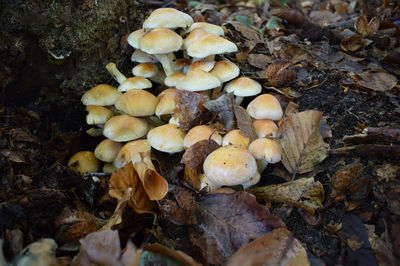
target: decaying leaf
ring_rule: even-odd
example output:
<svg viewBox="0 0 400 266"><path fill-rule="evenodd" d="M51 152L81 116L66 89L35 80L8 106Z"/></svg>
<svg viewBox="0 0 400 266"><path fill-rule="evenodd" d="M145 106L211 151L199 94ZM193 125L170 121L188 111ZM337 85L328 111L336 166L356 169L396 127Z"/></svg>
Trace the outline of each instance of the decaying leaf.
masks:
<svg viewBox="0 0 400 266"><path fill-rule="evenodd" d="M385 72L378 72L370 70L366 71L363 71L365 72L358 74L353 73L351 76L355 82L354 85L364 88L369 89L376 91L388 91L395 87L397 83L397 79L395 76Z"/></svg>
<svg viewBox="0 0 400 266"><path fill-rule="evenodd" d="M344 51L349 52L354 52L362 48L362 40L360 35L356 34L353 35L344 37L341 41L340 46Z"/></svg>
<svg viewBox="0 0 400 266"><path fill-rule="evenodd" d="M300 10L286 8L279 9L275 12L271 12L272 15L276 15L278 17L287 21L288 23L294 25L292 26L300 27L304 24L305 20L305 18L304 14L299 11Z"/></svg>
<svg viewBox="0 0 400 266"><path fill-rule="evenodd" d="M362 37L365 37L367 34L368 22L366 17L364 13L363 15L360 15L355 22L355 28L359 34L361 34Z"/></svg>
<svg viewBox="0 0 400 266"><path fill-rule="evenodd" d="M131 162L127 164L126 163L125 167L119 169L113 173L110 179L109 188L110 186L109 194L111 197L119 199L122 198L125 193L129 192L128 188L132 188L132 192L133 194L129 203L129 205L135 209L135 211L140 213L147 211L152 210L154 206L146 192L140 179Z"/></svg>
<svg viewBox="0 0 400 266"><path fill-rule="evenodd" d="M375 227L374 225L370 225L364 224L366 228L368 235L368 239L371 245L375 255L379 263L379 265L399 265L399 262L395 257L393 253L393 249L388 230L385 230L379 237L375 232Z"/></svg>
<svg viewBox="0 0 400 266"><path fill-rule="evenodd" d="M297 173L304 173L312 171L316 165L323 161L328 156L329 144L325 143L319 132L319 126L322 115L320 111L308 110L302 112L289 114L282 119L280 128L279 129L280 136L278 140L282 149L282 162L287 170L294 175Z"/></svg>
<svg viewBox="0 0 400 266"><path fill-rule="evenodd" d="M269 201L289 203L301 208L312 214L323 206L322 203L324 199L324 190L323 186L319 181L315 181L313 177L309 178L303 178L296 180L280 184L271 185L262 187L250 187L247 191L255 195L257 199L265 201Z"/></svg>
<svg viewBox="0 0 400 266"><path fill-rule="evenodd" d="M294 237L290 231L285 228L278 228L268 233L254 241L242 247L232 256L227 264L229 266L241 266L264 265L282 265L303 266L310 265L307 256L307 252L299 241Z"/></svg>
<svg viewBox="0 0 400 266"><path fill-rule="evenodd" d="M266 69L269 64L273 63L273 61L272 57L267 55L261 54L249 54L247 58L247 62L251 65L258 68L262 69Z"/></svg>
<svg viewBox="0 0 400 266"><path fill-rule="evenodd" d="M56 257L55 253L57 248L57 244L53 239L49 238L44 238L34 242L25 247L19 254L18 253L10 264L5 263L1 265L62 265L60 261ZM0 262L5 261L5 259L0 256ZM2 255L1 251L0 255ZM1 241L0 244L1 247Z"/></svg>
<svg viewBox="0 0 400 266"><path fill-rule="evenodd" d="M65 234L66 238L71 241L79 241L79 239L83 238L88 234L95 231L99 230L104 223L103 221L97 218L91 214L87 212L81 211L77 211L65 210L57 218L55 223L58 228L62 226L67 228Z"/></svg>
<svg viewBox="0 0 400 266"><path fill-rule="evenodd" d="M246 110L242 107L236 104L233 105L233 106L237 127L240 131L252 141L252 140L256 139L256 136L253 129L252 124L252 120L250 116Z"/></svg>
<svg viewBox="0 0 400 266"><path fill-rule="evenodd" d="M178 176L181 171L183 171L184 167L180 162L182 154L183 153L177 153L171 154L163 152L153 149L151 152L151 156L152 160L156 165L158 170L159 170L160 175L164 177L169 183L177 183L178 181Z"/></svg>
<svg viewBox="0 0 400 266"><path fill-rule="evenodd" d="M122 216L124 211L126 207L130 203L134 193L133 189L129 186L128 188L118 200L117 206L116 207L112 215L108 220L106 224L100 229L103 230L112 230L114 226L120 224L122 221ZM144 212L143 210L139 210L138 213Z"/></svg>
<svg viewBox="0 0 400 266"><path fill-rule="evenodd" d="M263 43L264 41L262 35L253 29L240 22L236 21L232 21L228 23L230 24L238 31L248 40L252 41L256 43Z"/></svg>
<svg viewBox="0 0 400 266"><path fill-rule="evenodd" d="M172 259L176 262L178 262L182 265L193 266L199 266L202 264L197 263L194 259L183 252L181 251L172 249L161 245L156 243L157 244L146 245L144 249L144 250L149 251L156 254L159 254Z"/></svg>
<svg viewBox="0 0 400 266"><path fill-rule="evenodd" d="M208 101L204 103L203 102L203 106L216 116L219 121L224 125L226 131L227 130L228 131L235 128L236 124L233 107L233 94L229 93L228 93L220 95L217 99Z"/></svg>
<svg viewBox="0 0 400 266"><path fill-rule="evenodd" d="M290 66L290 63L286 62L277 62L279 63L274 63L269 66L266 71L263 77L267 79L274 87L283 87L288 85L295 81L297 76L296 71L286 69Z"/></svg>

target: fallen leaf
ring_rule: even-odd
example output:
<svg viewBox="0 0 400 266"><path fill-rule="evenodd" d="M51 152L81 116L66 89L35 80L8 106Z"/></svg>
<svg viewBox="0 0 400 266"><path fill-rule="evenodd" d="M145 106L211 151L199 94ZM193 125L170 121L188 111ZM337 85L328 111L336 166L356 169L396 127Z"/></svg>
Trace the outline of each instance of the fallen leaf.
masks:
<svg viewBox="0 0 400 266"><path fill-rule="evenodd" d="M388 91L395 87L397 83L397 79L395 76L385 72L377 72L370 70L369 71L365 71L362 73L358 74L352 73L351 76L355 82L354 85L364 88L369 89L376 91Z"/></svg>
<svg viewBox="0 0 400 266"><path fill-rule="evenodd" d="M195 169L203 164L205 158L212 152L220 147L220 145L210 138L209 140L202 140L197 142L189 147L182 156L181 163L186 165L190 167L191 168Z"/></svg>
<svg viewBox="0 0 400 266"><path fill-rule="evenodd" d="M323 27L324 27L328 26L337 22L342 18L340 14L338 13L333 13L327 10L321 10L323 11L316 10L318 11L313 11L309 14L309 18L311 21L316 23Z"/></svg>
<svg viewBox="0 0 400 266"><path fill-rule="evenodd" d="M367 36L371 36L375 34L379 29L380 24L380 20L379 17L375 16L370 20L369 24L368 22L367 32Z"/></svg>
<svg viewBox="0 0 400 266"><path fill-rule="evenodd" d="M220 96L217 99L208 101L204 103L203 102L203 106L216 116L219 121L223 124L226 131L227 131L231 130L235 128L236 124L233 107L233 94L229 93L225 93Z"/></svg>
<svg viewBox="0 0 400 266"><path fill-rule="evenodd" d="M237 127L244 135L250 139L250 142L256 139L256 136L253 129L252 124L252 120L250 116L246 110L242 107L236 104L233 104L233 108L237 125Z"/></svg>
<svg viewBox="0 0 400 266"><path fill-rule="evenodd" d="M263 77L267 79L274 87L283 87L288 85L295 81L297 76L296 71L286 69L290 66L290 63L286 62L277 62L279 63L274 63L269 66L266 71Z"/></svg>
<svg viewBox="0 0 400 266"><path fill-rule="evenodd" d="M130 186L124 193L121 198L118 199L118 202L116 207L112 215L108 220L106 224L100 229L103 230L111 230L116 225L121 224L122 220L122 216L124 211L126 207L130 202L133 196L134 191Z"/></svg>
<svg viewBox="0 0 400 266"><path fill-rule="evenodd" d="M304 24L305 20L305 18L304 14L299 11L300 10L285 8L281 8L283 9L280 9L276 12L271 12L271 15L275 15L280 18L285 20L290 24L296 27L300 27Z"/></svg>
<svg viewBox="0 0 400 266"><path fill-rule="evenodd" d="M268 56L264 54L249 54L247 57L247 62L251 65L258 68L263 69L267 68L268 65L274 62L271 56Z"/></svg>
<svg viewBox="0 0 400 266"><path fill-rule="evenodd" d="M149 251L156 254L159 254L174 260L174 261L186 266L199 266L202 264L197 263L194 259L183 252L181 251L172 249L164 246L157 243L154 244L148 245L147 244L144 248L145 251Z"/></svg>
<svg viewBox="0 0 400 266"><path fill-rule="evenodd" d="M344 37L341 41L340 46L344 51L349 52L354 52L359 50L362 46L362 40L360 35L356 34L353 35Z"/></svg>
<svg viewBox="0 0 400 266"><path fill-rule="evenodd" d="M156 165L159 172L169 183L177 183L178 181L178 176L181 171L183 171L184 167L180 162L182 154L183 153L178 153L170 154L153 149L151 151L151 155L152 159Z"/></svg>
<svg viewBox="0 0 400 266"><path fill-rule="evenodd" d="M379 265L399 265L399 261L394 257L392 243L387 229L385 227L385 231L379 237L375 232L375 226L373 225L363 224L366 228L368 235L368 239L371 245L375 255L378 261Z"/></svg>
<svg viewBox="0 0 400 266"><path fill-rule="evenodd" d="M264 42L264 38L263 37L260 33L253 29L238 21L230 21L229 24L231 24L235 29L235 30L239 31L242 36L246 38L246 39L256 43L262 43Z"/></svg>
<svg viewBox="0 0 400 266"><path fill-rule="evenodd" d="M312 171L316 165L323 161L328 156L329 144L325 143L322 137L319 133L319 126L322 116L322 112L311 110L301 112L293 113L286 116L282 119L279 131L280 135L278 139L282 149L282 162L287 170L295 176L296 173L304 173Z"/></svg>
<svg viewBox="0 0 400 266"><path fill-rule="evenodd" d="M236 251L227 264L229 266L241 266L264 265L284 265L301 266L310 265L308 260L306 251L302 245L293 235L290 231L285 228L278 228L268 233L254 241L242 247L237 251Z"/></svg>
<svg viewBox="0 0 400 266"><path fill-rule="evenodd" d="M347 195L350 190L350 188L356 181L359 177L363 169L362 164L354 163L355 164L350 164L343 167L336 172L331 181L331 187L332 189L331 194L331 198L337 201L345 200Z"/></svg>
<svg viewBox="0 0 400 266"><path fill-rule="evenodd" d="M58 217L55 222L55 225L59 228L64 227L63 232L65 229L65 237L70 241L79 241L79 239L83 238L88 234L95 231L99 230L104 223L105 222L97 218L91 214L87 212L82 211L78 211L64 210Z"/></svg>
<svg viewBox="0 0 400 266"><path fill-rule="evenodd" d="M286 182L281 184L277 184L261 187L252 187L246 190L255 195L257 199L265 201L281 202L285 203L289 203L301 208L312 214L323 206L322 203L324 199L324 190L323 186L319 181L315 181L313 177L308 178L303 178L292 181Z"/></svg>
<svg viewBox="0 0 400 266"><path fill-rule="evenodd" d="M363 38L366 37L367 34L368 22L366 17L365 14L363 14L359 16L355 22L355 28L357 31Z"/></svg>

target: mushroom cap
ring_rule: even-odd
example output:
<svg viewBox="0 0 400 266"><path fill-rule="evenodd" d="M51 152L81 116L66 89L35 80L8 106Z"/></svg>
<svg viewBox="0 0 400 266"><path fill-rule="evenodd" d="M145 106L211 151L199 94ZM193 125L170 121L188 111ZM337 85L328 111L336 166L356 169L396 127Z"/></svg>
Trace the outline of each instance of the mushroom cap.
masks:
<svg viewBox="0 0 400 266"><path fill-rule="evenodd" d="M183 41L183 46L186 51L190 45L194 43L194 42L202 39L209 35L205 30L201 29L194 29L194 30L190 32L190 33Z"/></svg>
<svg viewBox="0 0 400 266"><path fill-rule="evenodd" d="M124 94L118 98L114 105L119 110L123 112L132 116L145 116L154 115L158 100L154 95L147 91L143 90L132 89L128 91Z"/></svg>
<svg viewBox="0 0 400 266"><path fill-rule="evenodd" d="M173 29L181 27L185 28L189 26L194 22L191 16L185 13L175 9L171 8L160 8L153 11L148 18L144 21L143 25L143 29L151 29L163 27Z"/></svg>
<svg viewBox="0 0 400 266"><path fill-rule="evenodd" d="M139 48L143 51L149 54L165 54L177 51L181 48L183 40L182 40L181 36L170 30L165 28L158 28L153 30L152 30L145 35L140 41Z"/></svg>
<svg viewBox="0 0 400 266"><path fill-rule="evenodd" d="M151 147L147 140L148 139L140 139L138 140L130 141L123 146L118 153L114 161L114 166L117 168L121 168L131 161L134 163L142 160L141 159L140 153L144 153L150 151Z"/></svg>
<svg viewBox="0 0 400 266"><path fill-rule="evenodd" d="M108 139L106 139L99 143L95 149L94 154L99 160L106 162L113 162L123 145L121 143Z"/></svg>
<svg viewBox="0 0 400 266"><path fill-rule="evenodd" d="M185 136L185 132L177 126L172 124L167 124L154 128L148 132L147 138L150 145L155 149L163 152L172 153L170 154L180 152L184 150L183 141Z"/></svg>
<svg viewBox="0 0 400 266"><path fill-rule="evenodd" d="M192 70L198 69L202 70L206 72L208 72L212 70L216 62L214 61L195 61L197 62L193 62L190 66L189 71Z"/></svg>
<svg viewBox="0 0 400 266"><path fill-rule="evenodd" d="M211 71L211 73L218 77L222 83L226 82L235 78L240 75L240 70L238 66L232 62L227 60L217 61L216 63Z"/></svg>
<svg viewBox="0 0 400 266"><path fill-rule="evenodd" d="M145 119L133 117L128 115L117 115L119 116L114 116L108 120L104 127L103 134L106 137L112 140L119 142L129 141L140 138L146 135L148 128L148 123Z"/></svg>
<svg viewBox="0 0 400 266"><path fill-rule="evenodd" d="M261 119L253 121L252 125L256 135L259 138L271 137L276 138L276 137L278 133L278 127L275 123L274 121L267 119Z"/></svg>
<svg viewBox="0 0 400 266"><path fill-rule="evenodd" d="M121 93L117 91L117 89L107 84L99 84L88 91L82 96L81 100L84 105L91 105L106 106L113 105L117 99L117 98L121 96Z"/></svg>
<svg viewBox="0 0 400 266"><path fill-rule="evenodd" d="M246 183L255 178L259 178L259 174L257 168L256 160L248 150L240 147L236 147L232 145L221 147L209 154L205 160L203 166L204 173L212 182L220 186L232 186Z"/></svg>
<svg viewBox="0 0 400 266"><path fill-rule="evenodd" d="M136 50L132 53L131 60L132 62L145 63L157 63L158 61L155 56L144 52L140 50Z"/></svg>
<svg viewBox="0 0 400 266"><path fill-rule="evenodd" d="M145 35L145 31L141 29L139 29L133 32L128 35L127 41L129 45L136 49L139 49L139 42L141 38Z"/></svg>
<svg viewBox="0 0 400 266"><path fill-rule="evenodd" d="M276 121L281 119L283 115L283 111L281 106L279 102L276 97L270 94L263 94L258 96L255 99L249 103L247 107L247 111L252 118L257 119L267 119Z"/></svg>
<svg viewBox="0 0 400 266"><path fill-rule="evenodd" d="M111 174L117 170L117 168L112 164L114 163L110 163L108 162L104 164L103 167L103 173L109 173Z"/></svg>
<svg viewBox="0 0 400 266"><path fill-rule="evenodd" d="M123 92L128 91L134 89L143 89L150 88L152 87L152 83L147 79L146 78L141 76L136 76L138 77L130 77L125 80L118 88L118 91Z"/></svg>
<svg viewBox="0 0 400 266"><path fill-rule="evenodd" d="M202 140L207 140L211 138L213 140L220 145L221 145L222 140L222 136L218 133L218 131L211 127L206 125L200 125L194 127L189 130L184 139L183 144L185 149L189 148L192 145Z"/></svg>
<svg viewBox="0 0 400 266"><path fill-rule="evenodd" d="M146 63L141 63L134 67L132 70L133 75L142 77L147 78L149 78L155 76L159 71L159 70L155 64L148 62Z"/></svg>
<svg viewBox="0 0 400 266"><path fill-rule="evenodd" d="M273 163L271 164L277 163L281 161L281 149L279 144L277 141L266 138L259 138L250 143L249 148L249 150L254 157L259 160L261 160L265 159L268 163Z"/></svg>
<svg viewBox="0 0 400 266"><path fill-rule="evenodd" d="M195 41L187 47L187 52L189 56L199 58L203 58L211 55L229 53L238 51L237 47L234 43L227 40L219 36L210 34Z"/></svg>
<svg viewBox="0 0 400 266"><path fill-rule="evenodd" d="M155 109L155 114L159 117L162 115L169 114L173 114L176 107L176 100L177 90L173 88L168 88L160 93L157 97L158 101L158 103Z"/></svg>
<svg viewBox="0 0 400 266"><path fill-rule="evenodd" d="M181 72L177 72L173 74L172 74L165 78L165 85L172 87L175 87L187 76Z"/></svg>
<svg viewBox="0 0 400 266"><path fill-rule="evenodd" d="M89 151L80 151L72 156L68 161L68 165L73 171L82 175L86 173L97 172L99 171L100 167L99 161L95 156L93 152Z"/></svg>
<svg viewBox="0 0 400 266"><path fill-rule="evenodd" d="M192 24L189 29L190 32L196 29L201 29L211 34L222 36L224 35L224 31L223 28L217 25L205 22L196 22Z"/></svg>
<svg viewBox="0 0 400 266"><path fill-rule="evenodd" d="M103 124L107 122L107 120L113 116L113 112L105 107L93 105L89 105L85 108L88 112L87 116L86 117L86 121L88 125Z"/></svg>
<svg viewBox="0 0 400 266"><path fill-rule="evenodd" d="M215 76L209 73L199 69L195 69L188 72L188 73L182 81L176 85L177 88L182 90L195 91L203 91L217 87L221 85L221 83L219 79Z"/></svg>
<svg viewBox="0 0 400 266"><path fill-rule="evenodd" d="M240 77L228 83L225 87L224 90L230 93L233 93L234 95L243 97L252 96L256 95L260 93L262 89L261 84L256 81L252 79L245 77Z"/></svg>
<svg viewBox="0 0 400 266"><path fill-rule="evenodd" d="M233 145L239 147L246 148L249 146L250 142L250 138L246 136L238 129L235 129L230 131L223 137L222 142L222 146Z"/></svg>

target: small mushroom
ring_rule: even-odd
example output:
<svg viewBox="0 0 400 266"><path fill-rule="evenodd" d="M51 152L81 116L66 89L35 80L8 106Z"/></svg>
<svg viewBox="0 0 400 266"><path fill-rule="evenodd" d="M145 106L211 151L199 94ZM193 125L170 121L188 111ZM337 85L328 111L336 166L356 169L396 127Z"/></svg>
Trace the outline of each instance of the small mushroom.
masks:
<svg viewBox="0 0 400 266"><path fill-rule="evenodd" d="M278 126L276 125L274 121L267 119L261 119L257 120L254 120L252 124L254 131L258 138L262 138L269 137L276 138L276 137L278 133Z"/></svg>
<svg viewBox="0 0 400 266"><path fill-rule="evenodd" d="M222 146L233 145L234 145L238 147L246 148L249 146L250 142L250 138L246 136L238 129L235 129L230 131L223 137L222 142Z"/></svg>
<svg viewBox="0 0 400 266"><path fill-rule="evenodd" d="M68 162L68 166L75 172L79 174L83 175L86 173L98 172L100 168L99 161L95 156L93 152L89 151L80 151L72 156L69 160Z"/></svg>
<svg viewBox="0 0 400 266"><path fill-rule="evenodd" d="M94 154L98 159L104 162L113 162L121 148L122 148L122 144L109 139L106 139L99 143L95 149Z"/></svg>
<svg viewBox="0 0 400 266"><path fill-rule="evenodd" d="M150 151L151 147L147 140L148 139L141 139L137 140L131 141L127 143L121 148L113 162L115 167L117 168L121 168L125 166L126 164L130 162L134 163L142 160L141 159L140 153L145 153Z"/></svg>
<svg viewBox="0 0 400 266"><path fill-rule="evenodd" d="M222 140L222 136L219 134L217 130L209 126L205 125L200 125L194 127L189 130L184 139L183 144L185 149L189 148L192 145L198 142L198 141L211 139L213 140L220 145L221 145Z"/></svg>
<svg viewBox="0 0 400 266"><path fill-rule="evenodd" d="M283 111L279 101L278 101L276 97L270 94L263 94L258 96L255 99L249 103L247 107L247 111L252 118L257 119L267 119L276 121L281 119L283 115Z"/></svg>
<svg viewBox="0 0 400 266"><path fill-rule="evenodd" d="M154 115L158 100L154 95L147 91L143 90L132 89L128 91L124 94L118 98L114 105L119 110L123 112L132 116L136 116L140 117Z"/></svg>
<svg viewBox="0 0 400 266"><path fill-rule="evenodd" d="M193 24L193 18L189 15L176 9L172 8L160 8L153 11L148 18L144 21L143 25L143 29L153 29L162 27L171 29L182 28L186 28Z"/></svg>
<svg viewBox="0 0 400 266"><path fill-rule="evenodd" d="M108 119L112 117L113 116L113 112L105 107L93 105L89 105L85 108L88 112L88 113L86 117L86 121L88 125L97 125L106 123Z"/></svg>
<svg viewBox="0 0 400 266"><path fill-rule="evenodd" d="M271 164L277 163L281 161L281 149L279 144L277 141L265 138L259 138L250 143L249 148L249 150L254 157L258 160L257 163L259 171L261 174L263 172L268 163L273 163Z"/></svg>
<svg viewBox="0 0 400 266"><path fill-rule="evenodd" d="M149 143L154 149L171 154L184 151L183 141L185 136L185 132L175 125L171 124L166 124L152 129L148 132L147 137Z"/></svg>
<svg viewBox="0 0 400 266"><path fill-rule="evenodd" d="M228 83L224 88L226 92L233 93L236 97L235 101L239 106L243 100L243 97L254 96L260 93L262 89L261 84L254 80L246 77L240 77Z"/></svg>
<svg viewBox="0 0 400 266"><path fill-rule="evenodd" d="M115 141L120 142L129 141L140 138L146 135L148 131L148 123L145 119L133 117L128 115L117 115L119 116L114 116L108 120L104 126L103 135L108 138Z"/></svg>
<svg viewBox="0 0 400 266"><path fill-rule="evenodd" d="M113 105L117 99L118 98L122 95L121 93L117 91L117 89L107 84L99 84L88 91L82 96L81 100L84 105L89 105L106 106Z"/></svg>

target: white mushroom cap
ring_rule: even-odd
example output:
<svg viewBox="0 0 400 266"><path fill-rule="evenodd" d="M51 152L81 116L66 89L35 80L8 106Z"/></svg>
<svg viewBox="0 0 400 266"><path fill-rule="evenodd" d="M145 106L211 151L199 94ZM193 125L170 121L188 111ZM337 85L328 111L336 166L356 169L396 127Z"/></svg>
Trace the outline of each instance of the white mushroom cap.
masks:
<svg viewBox="0 0 400 266"><path fill-rule="evenodd" d="M212 68L211 73L218 77L221 81L222 83L226 82L235 78L240 75L240 70L238 66L232 62L231 62L227 60L222 60L224 61L219 61L215 64L213 70Z"/></svg>
<svg viewBox="0 0 400 266"><path fill-rule="evenodd" d="M215 64L215 61L195 61L197 62L193 62L189 67L189 71L197 69L204 70L202 71L208 72L212 70Z"/></svg>
<svg viewBox="0 0 400 266"><path fill-rule="evenodd" d="M101 124L103 124L107 122L107 120L113 116L113 112L105 107L93 105L89 105L85 108L87 109L88 113L86 117L86 121L88 125Z"/></svg>
<svg viewBox="0 0 400 266"><path fill-rule="evenodd" d="M276 97L270 94L263 94L258 96L255 99L249 103L247 107L247 111L252 118L257 119L268 119L276 121L281 119L283 115L283 111L281 106L279 102Z"/></svg>
<svg viewBox="0 0 400 266"><path fill-rule="evenodd" d="M237 47L234 43L227 40L219 36L210 34L202 38L195 41L187 47L187 51L188 55L192 57L200 58L204 58L211 55L229 53L238 51Z"/></svg>
<svg viewBox="0 0 400 266"><path fill-rule="evenodd" d="M128 91L117 99L115 103L115 107L119 110L123 112L132 116L145 116L154 115L158 100L154 95L149 92L144 90L139 90L133 89Z"/></svg>
<svg viewBox="0 0 400 266"><path fill-rule="evenodd" d="M176 100L177 90L173 88L168 88L162 92L157 96L158 100L158 103L155 110L155 114L159 117L162 115L171 114L173 114L176 107Z"/></svg>
<svg viewBox="0 0 400 266"><path fill-rule="evenodd" d="M262 138L269 137L276 138L276 137L278 133L278 126L276 125L274 121L267 119L261 119L257 120L254 120L252 124L254 131L258 138Z"/></svg>
<svg viewBox="0 0 400 266"><path fill-rule="evenodd" d="M233 145L239 147L246 148L249 146L250 142L250 138L246 136L238 129L235 129L230 131L223 137L222 142L222 146Z"/></svg>
<svg viewBox="0 0 400 266"><path fill-rule="evenodd" d="M141 63L135 66L132 70L133 75L142 77L149 78L155 76L159 71L159 70L155 64L148 62L146 63Z"/></svg>
<svg viewBox="0 0 400 266"><path fill-rule="evenodd" d="M114 165L116 168L120 168L124 167L127 163L132 162L133 163L137 162L141 160L140 153L144 153L150 151L151 147L147 140L148 139L140 139L138 140L130 141L123 146L118 153L114 161Z"/></svg>
<svg viewBox="0 0 400 266"><path fill-rule="evenodd" d="M181 72L177 72L173 74L172 74L165 78L165 85L172 87L177 87L177 85L187 76Z"/></svg>
<svg viewBox="0 0 400 266"><path fill-rule="evenodd" d="M217 25L208 23L206 22L196 22L191 25L189 29L190 32L196 29L202 29L208 33L216 35L223 36L224 35L224 31L223 28Z"/></svg>
<svg viewBox="0 0 400 266"><path fill-rule="evenodd" d="M144 21L143 25L143 29L151 29L163 27L173 29L181 27L185 28L190 26L194 22L191 16L185 13L172 8L160 8L153 11L148 18Z"/></svg>
<svg viewBox="0 0 400 266"><path fill-rule="evenodd" d="M249 145L249 150L253 155L256 159L261 160L265 159L269 163L273 163L271 164L277 163L281 161L281 149L279 144L277 141L265 138L260 138L255 140Z"/></svg>
<svg viewBox="0 0 400 266"><path fill-rule="evenodd" d="M122 148L122 144L109 139L106 139L99 143L95 149L94 154L99 160L106 162L113 162L121 148Z"/></svg>
<svg viewBox="0 0 400 266"><path fill-rule="evenodd" d="M191 31L189 35L184 39L183 44L184 49L187 50L190 45L194 43L194 42L202 39L209 35L205 30L201 29L193 29L195 30Z"/></svg>
<svg viewBox="0 0 400 266"><path fill-rule="evenodd" d="M82 96L81 100L84 105L91 105L106 106L113 105L117 99L118 98L122 95L121 93L117 91L117 89L107 84L99 84L88 91Z"/></svg>
<svg viewBox="0 0 400 266"><path fill-rule="evenodd" d="M222 140L222 136L218 133L218 131L211 127L206 125L201 125L193 127L189 130L184 139L184 140L183 144L185 149L189 148L192 145L202 140L207 140L211 138L213 140L220 145L221 145Z"/></svg>
<svg viewBox="0 0 400 266"><path fill-rule="evenodd" d="M139 49L139 42L141 38L145 35L145 31L141 29L135 31L131 33L130 33L127 39L128 44L134 48L137 49Z"/></svg>
<svg viewBox="0 0 400 266"><path fill-rule="evenodd" d="M227 92L232 93L237 96L245 97L249 96L253 96L258 94L261 92L262 88L260 84L256 81L252 79L245 77L240 77L228 83L224 88Z"/></svg>
<svg viewBox="0 0 400 266"><path fill-rule="evenodd" d="M228 146L224 146L214 151L208 155L203 164L204 173L210 181L220 186L228 186L241 185L247 186L258 182L260 176L257 169L256 161L250 152L246 149L230 145Z"/></svg>
<svg viewBox="0 0 400 266"><path fill-rule="evenodd" d="M141 76L136 76L138 77L130 77L125 80L118 88L118 91L123 92L128 91L134 89L145 89L150 88L152 87L152 83L147 79L146 78Z"/></svg>
<svg viewBox="0 0 400 266"><path fill-rule="evenodd" d="M104 127L103 134L106 137L112 140L119 142L129 141L140 138L146 135L148 131L148 122L144 119L134 117L127 115L117 115L119 116L114 116L108 120Z"/></svg>
<svg viewBox="0 0 400 266"><path fill-rule="evenodd" d="M170 30L165 28L158 28L152 30L142 37L139 44L140 50L141 50L149 54L165 54L177 51L181 48L183 40L182 40L181 36Z"/></svg>
<svg viewBox="0 0 400 266"><path fill-rule="evenodd" d="M185 78L178 84L176 86L178 89L192 91L203 91L217 87L221 85L221 83L219 79L215 76L209 73L199 69L194 69L196 70L189 71Z"/></svg>
<svg viewBox="0 0 400 266"><path fill-rule="evenodd" d="M175 125L171 124L167 124L151 129L148 133L147 138L150 145L155 149L164 152L170 153L170 154L184 151L183 141L185 136L185 132Z"/></svg>
<svg viewBox="0 0 400 266"><path fill-rule="evenodd" d="M73 171L82 175L86 173L97 172L98 172L100 168L99 161L95 156L93 152L89 151L80 151L72 156L68 161L68 165Z"/></svg>
<svg viewBox="0 0 400 266"><path fill-rule="evenodd" d="M157 63L158 61L155 56L144 52L140 50L136 50L132 53L131 60L132 62L145 63Z"/></svg>

